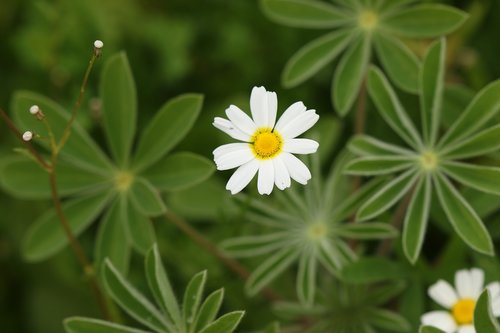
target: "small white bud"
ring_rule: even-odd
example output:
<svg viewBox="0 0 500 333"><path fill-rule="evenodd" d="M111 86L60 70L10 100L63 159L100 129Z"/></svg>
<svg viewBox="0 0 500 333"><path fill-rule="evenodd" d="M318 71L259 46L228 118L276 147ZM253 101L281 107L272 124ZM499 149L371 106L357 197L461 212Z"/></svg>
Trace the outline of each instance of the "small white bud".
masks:
<svg viewBox="0 0 500 333"><path fill-rule="evenodd" d="M32 105L29 110L29 112L33 115L35 115L39 113L40 109L37 105Z"/></svg>
<svg viewBox="0 0 500 333"><path fill-rule="evenodd" d="M102 49L104 44L103 43L101 40L98 40L94 41L94 47L98 49Z"/></svg>
<svg viewBox="0 0 500 333"><path fill-rule="evenodd" d="M24 141L31 141L33 137L33 133L31 131L27 131L23 133L22 137Z"/></svg>

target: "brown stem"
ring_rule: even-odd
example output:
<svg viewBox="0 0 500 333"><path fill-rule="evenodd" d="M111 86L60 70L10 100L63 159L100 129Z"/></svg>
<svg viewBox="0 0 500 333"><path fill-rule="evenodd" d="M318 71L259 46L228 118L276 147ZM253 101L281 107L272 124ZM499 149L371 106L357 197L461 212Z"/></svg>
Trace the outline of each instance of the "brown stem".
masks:
<svg viewBox="0 0 500 333"><path fill-rule="evenodd" d="M192 227L184 219L169 211L164 214L168 221L175 225L182 231L199 245L206 250L213 256L218 259L227 267L242 278L243 280L247 280L251 273L241 264L239 262L228 256L218 249L218 247ZM261 293L267 299L272 302L281 300L281 297L274 291L268 288L264 288Z"/></svg>

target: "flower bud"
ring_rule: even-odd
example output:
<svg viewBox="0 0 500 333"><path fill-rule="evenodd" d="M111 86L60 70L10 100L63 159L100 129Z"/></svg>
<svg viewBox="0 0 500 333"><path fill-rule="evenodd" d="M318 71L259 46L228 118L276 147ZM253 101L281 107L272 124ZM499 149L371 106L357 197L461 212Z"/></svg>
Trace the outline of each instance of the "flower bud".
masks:
<svg viewBox="0 0 500 333"><path fill-rule="evenodd" d="M27 131L23 133L22 138L23 140L27 142L32 140L33 136L33 133L31 131Z"/></svg>

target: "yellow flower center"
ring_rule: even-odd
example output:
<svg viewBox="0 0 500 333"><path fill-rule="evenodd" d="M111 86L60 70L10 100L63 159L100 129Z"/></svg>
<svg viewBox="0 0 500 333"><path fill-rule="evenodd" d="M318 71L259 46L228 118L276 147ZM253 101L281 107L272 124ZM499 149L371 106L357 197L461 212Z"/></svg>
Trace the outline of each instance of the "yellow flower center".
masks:
<svg viewBox="0 0 500 333"><path fill-rule="evenodd" d="M115 185L118 190L118 191L123 192L127 191L132 183L134 178L133 174L129 172L125 171L120 171L115 177Z"/></svg>
<svg viewBox="0 0 500 333"><path fill-rule="evenodd" d="M319 222L311 225L307 228L307 232L309 239L316 240L320 239L327 235L328 231L328 230L327 226L323 223Z"/></svg>
<svg viewBox="0 0 500 333"><path fill-rule="evenodd" d="M461 299L453 306L452 311L453 316L458 325L467 325L473 323L475 304L477 303L473 299L469 299L465 298L466 299Z"/></svg>
<svg viewBox="0 0 500 333"><path fill-rule="evenodd" d="M377 26L378 20L378 16L375 12L371 11L366 11L362 13L361 13L359 17L359 26L365 30L372 30Z"/></svg>
<svg viewBox="0 0 500 333"><path fill-rule="evenodd" d="M259 159L269 159L274 157L279 154L282 150L283 144L283 140L280 134L270 128L259 128L252 137L250 145L253 151L255 156Z"/></svg>
<svg viewBox="0 0 500 333"><path fill-rule="evenodd" d="M438 159L437 155L433 152L432 151L429 151L422 153L420 157L420 161L423 168L424 169L428 171L433 171L431 170L437 169L436 168L438 164Z"/></svg>

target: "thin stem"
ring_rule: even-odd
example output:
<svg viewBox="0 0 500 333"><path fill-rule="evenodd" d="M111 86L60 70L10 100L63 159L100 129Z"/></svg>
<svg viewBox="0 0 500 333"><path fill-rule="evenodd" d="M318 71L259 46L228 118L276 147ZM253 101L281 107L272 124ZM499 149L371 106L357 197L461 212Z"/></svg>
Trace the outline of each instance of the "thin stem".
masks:
<svg viewBox="0 0 500 333"><path fill-rule="evenodd" d="M238 275L244 280L247 280L250 275L250 273L244 266L234 259L229 257L219 250L218 247L192 227L184 219L169 211L168 210L165 214L166 219L176 226L214 257L220 260L225 266ZM280 300L281 298L276 292L268 288L264 288L261 293L267 299L272 302Z"/></svg>
<svg viewBox="0 0 500 333"><path fill-rule="evenodd" d="M355 116L354 133L357 135L364 133L366 118L367 91L366 82L366 77L362 82L359 93L357 103ZM359 189L361 185L361 176L357 176L353 178L352 188L353 192Z"/></svg>

